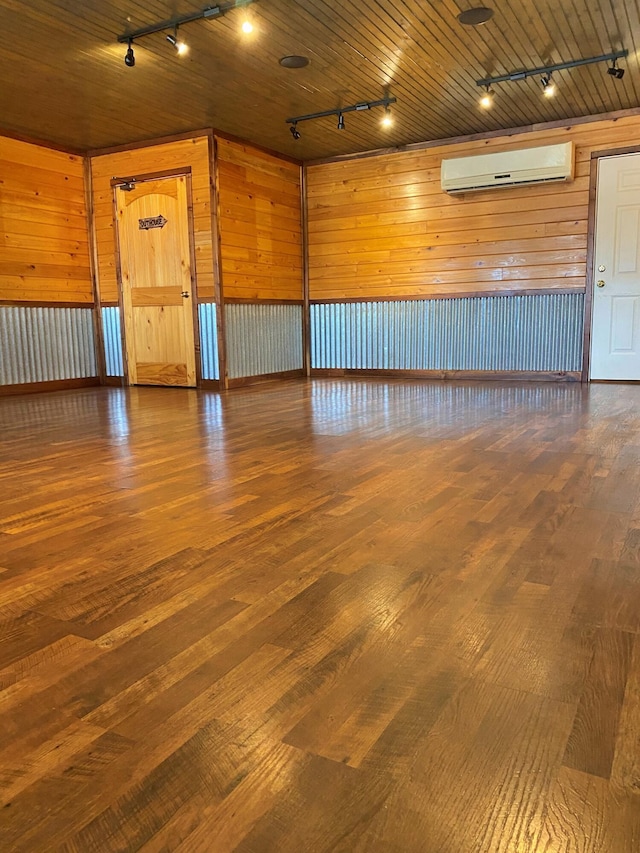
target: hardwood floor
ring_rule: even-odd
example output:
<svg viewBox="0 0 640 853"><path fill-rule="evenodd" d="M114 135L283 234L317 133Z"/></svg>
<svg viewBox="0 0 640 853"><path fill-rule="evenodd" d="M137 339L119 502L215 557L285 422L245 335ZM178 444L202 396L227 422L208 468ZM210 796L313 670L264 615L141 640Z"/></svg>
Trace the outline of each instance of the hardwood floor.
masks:
<svg viewBox="0 0 640 853"><path fill-rule="evenodd" d="M243 389L224 396L171 389L99 389L0 399L0 851L151 851L272 853L639 853L640 843L640 386L483 384L316 380Z"/></svg>

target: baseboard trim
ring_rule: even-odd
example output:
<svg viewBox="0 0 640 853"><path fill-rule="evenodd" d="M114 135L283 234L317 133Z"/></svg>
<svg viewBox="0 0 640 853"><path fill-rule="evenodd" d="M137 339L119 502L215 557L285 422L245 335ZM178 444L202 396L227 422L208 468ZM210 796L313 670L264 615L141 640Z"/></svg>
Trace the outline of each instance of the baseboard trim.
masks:
<svg viewBox="0 0 640 853"><path fill-rule="evenodd" d="M524 381L573 382L581 382L581 373L577 371L566 372L562 371L485 371L439 370L393 370L371 369L327 369L311 368L311 378L325 378L354 377L358 376L367 377L380 377L402 379L457 380Z"/></svg>
<svg viewBox="0 0 640 853"><path fill-rule="evenodd" d="M304 369L295 370L272 373L253 376L232 378L228 379L228 389L237 388L260 383L278 381L301 378L307 377Z"/></svg>
<svg viewBox="0 0 640 853"><path fill-rule="evenodd" d="M198 386L200 390L205 390L220 391L220 380L213 380L203 379Z"/></svg>
<svg viewBox="0 0 640 853"><path fill-rule="evenodd" d="M113 387L126 387L126 385L124 377L112 376L108 376L104 378L102 385Z"/></svg>
<svg viewBox="0 0 640 853"><path fill-rule="evenodd" d="M76 389L99 386L101 385L99 377L89 377L83 378L59 380L17 384L0 386L0 396L8 396Z"/></svg>

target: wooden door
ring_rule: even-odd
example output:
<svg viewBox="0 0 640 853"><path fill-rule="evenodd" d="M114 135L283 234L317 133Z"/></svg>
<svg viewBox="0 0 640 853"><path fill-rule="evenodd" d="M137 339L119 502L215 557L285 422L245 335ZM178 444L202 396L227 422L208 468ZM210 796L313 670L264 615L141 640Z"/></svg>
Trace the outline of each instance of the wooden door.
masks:
<svg viewBox="0 0 640 853"><path fill-rule="evenodd" d="M196 373L189 215L188 208L187 179L184 175L166 178L135 182L130 190L117 186L116 195L126 350L130 384L196 386Z"/></svg>
<svg viewBox="0 0 640 853"><path fill-rule="evenodd" d="M590 378L595 379L624 380L640 380L640 153L599 159L594 257L594 275Z"/></svg>

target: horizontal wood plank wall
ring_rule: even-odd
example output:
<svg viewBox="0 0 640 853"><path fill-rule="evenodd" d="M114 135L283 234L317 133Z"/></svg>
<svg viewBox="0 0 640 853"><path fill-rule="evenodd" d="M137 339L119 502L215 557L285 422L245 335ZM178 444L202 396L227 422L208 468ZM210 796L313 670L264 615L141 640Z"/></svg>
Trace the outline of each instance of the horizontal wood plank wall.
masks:
<svg viewBox="0 0 640 853"><path fill-rule="evenodd" d="M31 303L50 305L76 303L89 304L93 302L82 157L61 152L10 138L0 137L0 300L16 304Z"/></svg>
<svg viewBox="0 0 640 853"><path fill-rule="evenodd" d="M301 207L300 202L300 167L290 162L243 144L218 137L217 143L223 296L225 300L291 300L302 301L303 295Z"/></svg>
<svg viewBox="0 0 640 853"><path fill-rule="evenodd" d="M113 303L118 301L118 287L116 269L113 215L113 191L110 184L112 178L149 174L175 169L191 167L192 181L193 215L198 297L212 297L214 288L210 192L210 171L207 135L92 157L91 161L97 258L97 273L101 303Z"/></svg>
<svg viewBox="0 0 640 853"><path fill-rule="evenodd" d="M619 119L482 140L310 166L307 170L309 238L309 287L311 300L409 297L453 294L566 290L585 290L589 180L592 151L640 145L640 116ZM573 139L576 145L576 179L570 183L478 192L452 197L440 191L440 167L443 157L453 157L557 143Z"/></svg>

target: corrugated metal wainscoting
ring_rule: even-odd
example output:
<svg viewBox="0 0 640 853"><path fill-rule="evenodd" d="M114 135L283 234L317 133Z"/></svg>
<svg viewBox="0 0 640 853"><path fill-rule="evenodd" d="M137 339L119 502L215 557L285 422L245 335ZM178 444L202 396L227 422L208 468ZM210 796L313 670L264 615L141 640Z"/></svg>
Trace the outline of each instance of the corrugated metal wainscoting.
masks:
<svg viewBox="0 0 640 853"><path fill-rule="evenodd" d="M123 361L121 327L120 308L116 306L110 306L101 308L105 356L106 374L109 377L124 377Z"/></svg>
<svg viewBox="0 0 640 853"><path fill-rule="evenodd" d="M0 306L0 385L11 385L95 377L97 373L94 344L92 308L70 308L11 306Z"/></svg>
<svg viewBox="0 0 640 853"><path fill-rule="evenodd" d="M311 368L458 371L576 372L580 370L582 358L584 293L558 294L550 293L545 295L491 296L384 302L320 303L311 305Z"/></svg>
<svg viewBox="0 0 640 853"><path fill-rule="evenodd" d="M201 303L198 307L200 334L201 362L202 380L219 380L218 341L216 310L216 303Z"/></svg>
<svg viewBox="0 0 640 853"><path fill-rule="evenodd" d="M303 315L303 305L290 304L226 304L225 309L225 322L228 372L229 378L247 377L303 369L302 329Z"/></svg>

